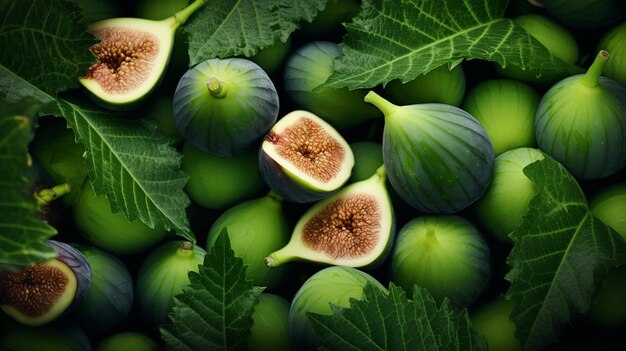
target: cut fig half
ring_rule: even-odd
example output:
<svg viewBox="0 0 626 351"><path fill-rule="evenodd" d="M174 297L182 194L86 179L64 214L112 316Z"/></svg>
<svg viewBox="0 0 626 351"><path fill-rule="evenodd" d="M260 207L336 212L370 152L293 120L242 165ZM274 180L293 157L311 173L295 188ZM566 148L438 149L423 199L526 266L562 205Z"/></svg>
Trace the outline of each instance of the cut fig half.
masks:
<svg viewBox="0 0 626 351"><path fill-rule="evenodd" d="M286 115L277 122L266 135L260 149L259 156L259 164L262 176L271 189L288 201L299 203L304 203L316 201L331 195L347 182L354 164L354 156L349 145L339 133L329 124L319 117L309 111L297 110Z"/></svg>
<svg viewBox="0 0 626 351"><path fill-rule="evenodd" d="M393 244L395 229L395 218L385 183L386 177L384 166L382 166L370 178L347 186L335 194L314 204L299 220L287 245L265 258L266 266L275 267L292 260L301 260L326 264L354 267L375 267L387 257Z"/></svg>

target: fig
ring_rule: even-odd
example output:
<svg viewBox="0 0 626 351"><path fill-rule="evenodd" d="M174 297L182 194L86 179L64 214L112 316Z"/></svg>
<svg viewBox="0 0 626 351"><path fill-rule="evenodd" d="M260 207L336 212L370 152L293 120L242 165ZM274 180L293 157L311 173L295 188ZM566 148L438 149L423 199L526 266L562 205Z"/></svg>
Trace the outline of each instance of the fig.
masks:
<svg viewBox="0 0 626 351"><path fill-rule="evenodd" d="M141 265L136 283L135 294L142 315L153 327L165 323L173 296L180 294L184 286L190 283L188 276L189 271L198 272L206 254L205 250L198 246L186 241L171 241L161 245L151 252Z"/></svg>
<svg viewBox="0 0 626 351"><path fill-rule="evenodd" d="M462 306L468 306L488 287L491 272L490 263L490 251L481 234L472 223L457 215L447 215L443 216L422 216L409 221L399 232L391 257L391 280L411 293L414 284L427 289L440 304L446 296L452 303Z"/></svg>
<svg viewBox="0 0 626 351"><path fill-rule="evenodd" d="M343 129L354 126L366 120L380 117L380 112L362 101L367 91L360 89L355 90L326 88L319 88L330 76L333 70L333 60L342 54L338 44L326 41L315 41L298 48L287 60L284 72L284 86L286 94L295 102L297 107L312 112L328 122L336 128Z"/></svg>
<svg viewBox="0 0 626 351"><path fill-rule="evenodd" d="M266 187L259 169L256 150L239 155L230 157L223 157L212 155L201 150L189 143L185 143L183 150L183 159L180 168L190 177L185 187L185 191L194 202L204 207L219 210L228 208L242 201L250 199L259 194Z"/></svg>
<svg viewBox="0 0 626 351"><path fill-rule="evenodd" d="M332 266L319 271L312 276L302 285L293 298L289 312L289 332L292 350L317 350L319 346L314 330L309 321L307 314L312 313L327 315L332 315L331 304L346 308L350 307L350 298L360 300L363 295L363 289L368 283L382 291L386 291L383 285L370 275L354 268L339 266Z"/></svg>
<svg viewBox="0 0 626 351"><path fill-rule="evenodd" d="M383 135L383 158L390 182L396 193L406 202L420 211L430 213L452 213L460 211L474 202L483 194L491 180L494 157L494 150L486 131L476 119L464 110L454 106L435 103L398 106L386 100L371 90L365 97L365 101L372 103L385 114L385 125Z"/></svg>
<svg viewBox="0 0 626 351"><path fill-rule="evenodd" d="M591 195L589 202L589 208L593 215L609 226L621 235L626 240L626 182L619 182L600 189Z"/></svg>
<svg viewBox="0 0 626 351"><path fill-rule="evenodd" d="M510 316L514 306L513 302L502 297L498 297L481 305L470 313L470 317L473 329L485 338L489 351L521 351L522 349L520 342L515 336L516 328L515 324L511 321Z"/></svg>
<svg viewBox="0 0 626 351"><path fill-rule="evenodd" d="M440 103L459 106L463 100L466 86L465 75L461 65L459 64L450 69L447 65L440 66L410 81L403 83L399 80L393 80L386 85L384 89L386 94L389 96L389 100L397 104L404 105L423 103Z"/></svg>
<svg viewBox="0 0 626 351"><path fill-rule="evenodd" d="M138 332L122 332L111 336L101 341L95 349L95 351L157 351L161 349L155 341L146 335Z"/></svg>
<svg viewBox="0 0 626 351"><path fill-rule="evenodd" d="M276 74L278 72L290 51L291 47L291 36L285 41L277 40L275 43L261 50L249 58L250 60L258 65L266 72L270 75Z"/></svg>
<svg viewBox="0 0 626 351"><path fill-rule="evenodd" d="M626 3L621 0L543 0L544 7L550 15L569 27L580 29L600 29L618 22L626 17Z"/></svg>
<svg viewBox="0 0 626 351"><path fill-rule="evenodd" d="M380 143L374 142L356 142L349 145L352 151L355 159L355 164L350 177L349 181L353 183L370 178L376 171L379 167L383 165L382 146Z"/></svg>
<svg viewBox="0 0 626 351"><path fill-rule="evenodd" d="M264 351L268 350L279 351L287 351L291 350L289 342L288 320L290 305L288 301L278 295L262 293L258 302L254 307L254 313L252 314L253 324L251 330L251 334L247 340L248 351Z"/></svg>
<svg viewBox="0 0 626 351"><path fill-rule="evenodd" d="M603 75L608 78L615 80L623 86L626 87L626 20L609 31L602 37L598 46L611 53L611 55L605 65L603 71Z"/></svg>
<svg viewBox="0 0 626 351"><path fill-rule="evenodd" d="M74 245L85 257L92 269L92 277L90 286L85 295L77 307L77 316L81 323L93 333L105 333L122 322L129 314L133 300L133 283L130 273L122 261L116 257L99 249L83 245Z"/></svg>
<svg viewBox="0 0 626 351"><path fill-rule="evenodd" d="M228 58L226 59L210 59L202 62L187 71L181 78L174 93L173 108L176 127L185 140L201 150L219 156L232 156L256 149L263 136L277 120L279 109L279 98L273 83L265 71L250 60L239 58Z"/></svg>
<svg viewBox="0 0 626 351"><path fill-rule="evenodd" d="M494 155L498 156L505 151L520 147L532 147L536 146L534 127L535 116L539 102L539 95L529 86L521 82L503 79L483 81L471 90L470 89L462 108L472 115L486 130L494 148Z"/></svg>
<svg viewBox="0 0 626 351"><path fill-rule="evenodd" d="M72 247L64 243L47 239L46 243L56 251L57 256L53 259L46 262L29 265L18 271L6 271L0 272L0 308L14 319L25 325L38 326L51 322L66 312L69 308L74 306L82 299L90 285L91 277L91 267L83 255Z"/></svg>
<svg viewBox="0 0 626 351"><path fill-rule="evenodd" d="M348 144L336 130L322 119L311 112L301 110L297 110L289 113L280 119L271 129L264 138L259 151L259 167L264 180L275 193L289 201L299 203L313 202L333 194L349 179L354 163L354 156Z"/></svg>
<svg viewBox="0 0 626 351"><path fill-rule="evenodd" d="M269 267L275 267L293 260L302 260L327 264L357 267L374 267L385 260L393 244L395 229L395 218L385 183L386 179L384 166L381 166L371 178L348 185L332 196L316 203L305 212L297 223L288 244L279 250L272 253L264 260Z"/></svg>
<svg viewBox="0 0 626 351"><path fill-rule="evenodd" d="M600 76L609 56L608 52L601 50L586 73L572 76L558 82L545 93L538 106L535 123L536 138L539 148L564 165L575 177L585 179L595 179L607 177L620 171L626 164L626 89L613 80Z"/></svg>
<svg viewBox="0 0 626 351"><path fill-rule="evenodd" d="M135 254L146 250L165 238L167 231L163 228L150 228L139 220L129 221L122 212L112 213L109 201L103 196L96 196L90 182L85 182L79 198L72 211L74 222L80 234L88 241L97 247L116 254Z"/></svg>
<svg viewBox="0 0 626 351"><path fill-rule="evenodd" d="M0 331L0 350L7 351L33 351L37 350L48 351L91 351L91 344L89 338L83 329L78 325L68 320L57 320L52 323L35 327L22 325L18 323L12 323L2 324Z"/></svg>
<svg viewBox="0 0 626 351"><path fill-rule="evenodd" d="M212 248L223 229L227 229L229 240L236 257L240 257L247 266L246 276L254 281L254 285L272 288L279 284L285 273L283 269L270 269L264 263L264 258L272 252L284 246L288 242L290 226L288 218L283 212L282 199L272 192L260 198L243 202L229 209L219 216L210 228L207 240L207 252L211 252Z"/></svg>
<svg viewBox="0 0 626 351"><path fill-rule="evenodd" d="M157 130L170 140L172 145L176 145L183 140L175 125L173 114L173 104L171 96L164 94L157 96L146 108L146 117L156 122Z"/></svg>
<svg viewBox="0 0 626 351"><path fill-rule="evenodd" d="M505 152L498 156L495 161L493 179L485 194L476 202L474 208L479 221L491 235L502 242L514 243L508 235L520 226L523 216L527 211L531 200L536 194L534 185L523 172L524 168L531 163L543 159L544 155L540 150L532 148L517 148Z"/></svg>
<svg viewBox="0 0 626 351"><path fill-rule="evenodd" d="M101 41L90 48L91 52L97 57L98 61L87 69L84 77L78 79L89 94L97 103L106 108L121 110L135 107L151 93L158 86L167 68L172 50L176 29L181 25L198 9L204 4L204 0L196 0L187 7L170 17L159 21L137 18L113 18L95 22L89 25L88 31Z"/></svg>

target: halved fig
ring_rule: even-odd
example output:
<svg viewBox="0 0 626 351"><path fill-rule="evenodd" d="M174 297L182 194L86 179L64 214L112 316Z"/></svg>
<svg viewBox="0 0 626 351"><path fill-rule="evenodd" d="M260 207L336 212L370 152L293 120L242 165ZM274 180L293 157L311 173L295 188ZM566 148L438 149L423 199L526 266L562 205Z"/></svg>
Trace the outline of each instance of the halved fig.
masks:
<svg viewBox="0 0 626 351"><path fill-rule="evenodd" d="M370 178L351 184L332 196L316 203L300 218L287 245L265 258L266 266L274 267L293 260L302 260L327 264L355 267L374 267L385 259L393 243L395 231L395 220L392 205L385 185L386 175L383 165Z"/></svg>
<svg viewBox="0 0 626 351"><path fill-rule="evenodd" d="M319 117L309 111L297 110L286 115L277 122L266 135L260 149L259 156L259 168L264 179L271 189L285 199L292 202L301 203L313 202L329 196L334 193L348 181L354 164L354 156L350 147L341 135L329 124Z"/></svg>

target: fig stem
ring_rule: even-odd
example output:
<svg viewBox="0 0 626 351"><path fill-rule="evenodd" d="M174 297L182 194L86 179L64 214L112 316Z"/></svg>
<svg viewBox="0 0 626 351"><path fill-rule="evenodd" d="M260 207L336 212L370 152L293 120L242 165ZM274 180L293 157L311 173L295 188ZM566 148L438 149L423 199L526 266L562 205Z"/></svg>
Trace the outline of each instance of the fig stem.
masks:
<svg viewBox="0 0 626 351"><path fill-rule="evenodd" d="M604 67L609 57L609 53L605 50L600 50L596 57L594 61L585 74L581 81L584 86L591 88L595 87L598 83Z"/></svg>
<svg viewBox="0 0 626 351"><path fill-rule="evenodd" d="M189 251L192 251L193 249L193 245L192 243L188 241L183 241L185 242L182 242L179 248L179 250L180 252L185 254Z"/></svg>
<svg viewBox="0 0 626 351"><path fill-rule="evenodd" d="M386 169L384 164L383 163L375 172L375 174L384 182L386 178Z"/></svg>
<svg viewBox="0 0 626 351"><path fill-rule="evenodd" d="M228 86L218 79L214 77L211 77L207 82L207 88L213 97L220 98L222 98L226 96L228 91Z"/></svg>
<svg viewBox="0 0 626 351"><path fill-rule="evenodd" d="M71 186L67 183L57 185L51 188L43 189L34 194L36 199L38 208L40 208L49 204L56 199L65 195L71 192Z"/></svg>
<svg viewBox="0 0 626 351"><path fill-rule="evenodd" d="M196 0L189 5L172 16L174 20L174 28L178 28L180 25L184 24L193 13L205 4L205 0Z"/></svg>
<svg viewBox="0 0 626 351"><path fill-rule="evenodd" d="M372 104L382 111L385 116L387 116L394 112L399 106L392 103L382 97L373 91L369 91L364 98L364 101Z"/></svg>

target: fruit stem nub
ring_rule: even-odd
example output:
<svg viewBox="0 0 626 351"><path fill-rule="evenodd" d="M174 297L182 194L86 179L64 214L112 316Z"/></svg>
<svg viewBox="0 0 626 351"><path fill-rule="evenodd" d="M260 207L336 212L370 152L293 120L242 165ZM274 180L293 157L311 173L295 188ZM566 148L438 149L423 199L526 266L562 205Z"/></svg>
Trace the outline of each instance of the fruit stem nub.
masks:
<svg viewBox="0 0 626 351"><path fill-rule="evenodd" d="M375 172L375 174L384 182L386 179L386 169L384 164L383 163Z"/></svg>
<svg viewBox="0 0 626 351"><path fill-rule="evenodd" d="M43 189L34 194L36 199L38 208L40 208L49 204L54 200L71 192L71 186L67 183L57 185L51 188L47 189Z"/></svg>
<svg viewBox="0 0 626 351"><path fill-rule="evenodd" d="M207 88L213 97L220 98L222 98L226 96L228 91L228 86L224 84L225 83L221 81L214 77L211 77L207 82Z"/></svg>
<svg viewBox="0 0 626 351"><path fill-rule="evenodd" d="M364 98L364 101L372 104L382 111L385 116L387 116L394 112L399 106L392 103L382 97L373 91L369 91Z"/></svg>
<svg viewBox="0 0 626 351"><path fill-rule="evenodd" d="M178 28L180 25L184 24L191 15L198 9L204 5L205 0L196 0L189 5L172 16L174 20L174 28Z"/></svg>
<svg viewBox="0 0 626 351"><path fill-rule="evenodd" d="M581 81L584 86L591 88L597 86L598 82L609 56L609 53L605 50L600 50L596 57L594 61L585 74Z"/></svg>

